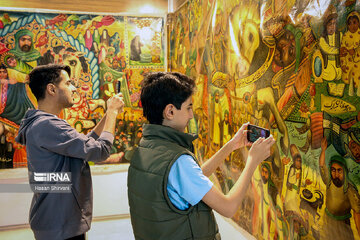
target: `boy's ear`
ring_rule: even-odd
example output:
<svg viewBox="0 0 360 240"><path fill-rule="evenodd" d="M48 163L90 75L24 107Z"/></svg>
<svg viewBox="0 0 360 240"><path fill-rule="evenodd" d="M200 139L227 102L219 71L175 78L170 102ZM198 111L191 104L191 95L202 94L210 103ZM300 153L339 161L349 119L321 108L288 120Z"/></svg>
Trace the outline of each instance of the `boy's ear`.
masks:
<svg viewBox="0 0 360 240"><path fill-rule="evenodd" d="M54 84L50 83L46 86L46 91L48 94L52 96L55 95L56 90L55 90L56 88Z"/></svg>
<svg viewBox="0 0 360 240"><path fill-rule="evenodd" d="M165 110L164 108L163 115L164 119L171 120L173 119L174 115L174 110L175 106L172 104L168 104L167 106L166 104Z"/></svg>

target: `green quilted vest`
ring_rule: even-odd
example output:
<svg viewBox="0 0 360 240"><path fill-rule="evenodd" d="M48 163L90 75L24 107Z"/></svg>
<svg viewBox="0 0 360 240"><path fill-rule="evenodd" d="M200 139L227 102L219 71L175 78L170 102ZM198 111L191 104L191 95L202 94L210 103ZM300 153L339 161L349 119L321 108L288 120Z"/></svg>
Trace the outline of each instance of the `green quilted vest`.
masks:
<svg viewBox="0 0 360 240"><path fill-rule="evenodd" d="M201 201L197 205L193 206L186 210L179 210L172 204L167 194L167 181L170 169L172 165L179 156L183 154L189 154L194 158L192 141L196 139L195 135L180 132L172 128L160 125L150 124L144 126L143 133L143 137L131 160L128 175L128 194L132 226L136 240L180 240L189 239L208 240L221 239L218 231L218 227L211 208Z"/></svg>

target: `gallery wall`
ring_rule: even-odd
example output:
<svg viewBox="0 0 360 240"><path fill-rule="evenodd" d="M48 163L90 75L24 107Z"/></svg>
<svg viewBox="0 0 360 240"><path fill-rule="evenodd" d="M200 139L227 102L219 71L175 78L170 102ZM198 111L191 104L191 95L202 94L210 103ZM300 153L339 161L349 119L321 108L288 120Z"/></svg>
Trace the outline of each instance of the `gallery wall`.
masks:
<svg viewBox="0 0 360 240"><path fill-rule="evenodd" d="M243 123L249 122L269 129L276 140L271 156L260 165L255 172L241 207L232 220L258 239L359 239L360 225L360 198L358 190L360 181L359 103L360 89L360 53L359 2L353 1L308 0L304 1L269 0L265 1L220 1L190 0L169 17L169 55L168 66L171 71L179 71L196 79L197 91L193 97L195 119L188 126L189 131L198 133L199 137L196 143L197 157L204 163L233 136ZM224 193L228 193L246 165L247 149L233 152L217 170L214 180Z"/></svg>

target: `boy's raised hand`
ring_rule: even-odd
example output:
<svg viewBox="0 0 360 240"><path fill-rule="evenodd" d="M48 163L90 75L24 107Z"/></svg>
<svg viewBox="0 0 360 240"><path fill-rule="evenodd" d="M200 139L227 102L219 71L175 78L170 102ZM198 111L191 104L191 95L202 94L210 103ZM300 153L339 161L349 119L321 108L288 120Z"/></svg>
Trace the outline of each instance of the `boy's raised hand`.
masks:
<svg viewBox="0 0 360 240"><path fill-rule="evenodd" d="M275 140L271 134L268 138L262 138L262 137L256 140L252 145L249 151L248 160L246 164L251 164L248 166L256 168L260 163L271 155L271 150L270 152L271 147L275 142Z"/></svg>
<svg viewBox="0 0 360 240"><path fill-rule="evenodd" d="M124 112L123 111L124 105L123 97L122 93L119 93L115 95L107 100L107 109L110 111L118 111L118 113Z"/></svg>
<svg viewBox="0 0 360 240"><path fill-rule="evenodd" d="M241 127L229 142L232 146L232 149L233 151L242 147L247 146L251 146L251 144L247 139L247 131L248 133L247 127L249 123L244 123Z"/></svg>

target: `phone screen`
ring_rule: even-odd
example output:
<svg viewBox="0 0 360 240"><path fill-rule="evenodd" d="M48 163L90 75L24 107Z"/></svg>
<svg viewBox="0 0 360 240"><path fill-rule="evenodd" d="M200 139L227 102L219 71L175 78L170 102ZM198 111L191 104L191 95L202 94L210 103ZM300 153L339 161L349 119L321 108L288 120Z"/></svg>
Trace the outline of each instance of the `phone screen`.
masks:
<svg viewBox="0 0 360 240"><path fill-rule="evenodd" d="M270 136L270 131L267 129L259 127L258 126L249 124L248 127L247 138L249 142L254 142L259 138L261 137L266 138Z"/></svg>
<svg viewBox="0 0 360 240"><path fill-rule="evenodd" d="M120 78L116 83L116 94L117 94L121 92L121 85Z"/></svg>

